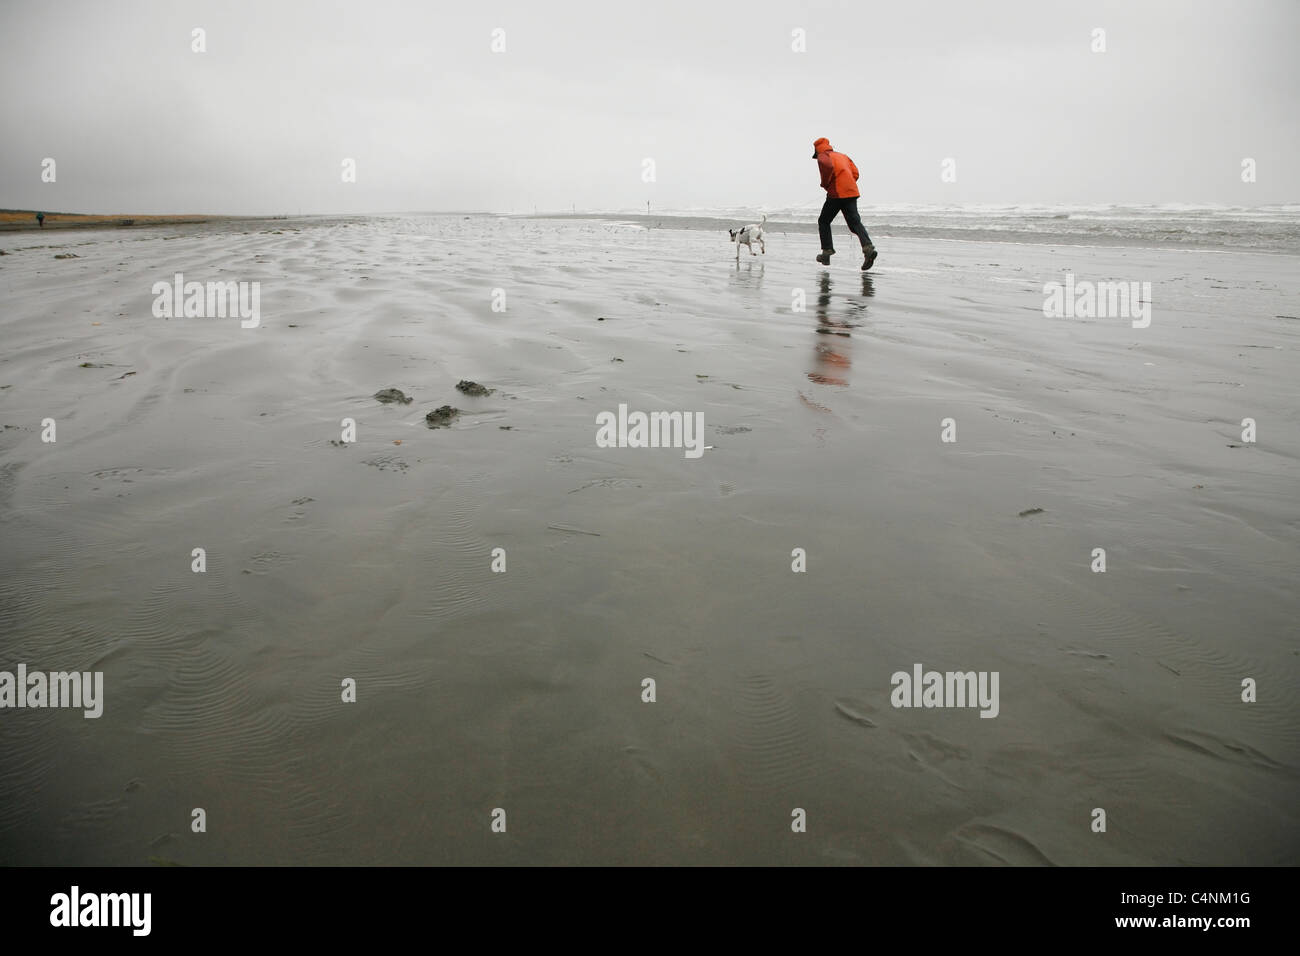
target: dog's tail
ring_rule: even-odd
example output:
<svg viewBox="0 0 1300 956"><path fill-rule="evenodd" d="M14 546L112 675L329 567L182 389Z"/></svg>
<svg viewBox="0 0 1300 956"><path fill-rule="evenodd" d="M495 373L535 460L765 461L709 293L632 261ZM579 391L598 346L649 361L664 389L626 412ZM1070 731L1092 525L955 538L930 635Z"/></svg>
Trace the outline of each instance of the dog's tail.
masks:
<svg viewBox="0 0 1300 956"><path fill-rule="evenodd" d="M766 214L763 214L762 219L761 225L765 225L765 224L767 220Z"/></svg>

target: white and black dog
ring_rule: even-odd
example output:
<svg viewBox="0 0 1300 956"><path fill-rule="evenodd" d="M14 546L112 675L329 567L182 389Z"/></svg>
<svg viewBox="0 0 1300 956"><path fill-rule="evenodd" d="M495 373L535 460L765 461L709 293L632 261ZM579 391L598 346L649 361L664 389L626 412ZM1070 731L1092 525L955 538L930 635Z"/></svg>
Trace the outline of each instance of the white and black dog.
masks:
<svg viewBox="0 0 1300 956"><path fill-rule="evenodd" d="M737 244L736 260L739 260L740 248L741 244L747 246L752 255L757 255L753 250L752 246L756 241L759 245L761 250L765 255L765 246L763 238L764 226L766 222L765 213L761 223L747 225L737 229L729 229L731 240Z"/></svg>

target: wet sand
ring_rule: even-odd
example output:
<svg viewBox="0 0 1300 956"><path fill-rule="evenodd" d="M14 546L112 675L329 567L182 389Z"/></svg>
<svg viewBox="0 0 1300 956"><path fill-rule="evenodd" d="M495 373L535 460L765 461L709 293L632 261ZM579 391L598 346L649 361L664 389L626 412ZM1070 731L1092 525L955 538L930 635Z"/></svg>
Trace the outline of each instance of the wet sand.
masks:
<svg viewBox="0 0 1300 956"><path fill-rule="evenodd" d="M0 264L0 668L104 671L104 716L65 710L0 710L0 862L50 864L616 863L867 864L1294 864L1300 861L1300 657L1297 648L1300 271L1290 256L889 239L868 279L845 243L830 271L815 264L815 236L769 234L766 256L735 261L725 234L592 223L455 216L67 236L14 235ZM693 461L676 449L597 448L595 416L623 404L634 410L703 412L709 450ZM261 281L261 327L243 330L236 318L154 318L152 286L179 271L192 280ZM919 662L928 669L1000 672L1000 711L892 708L890 676ZM1044 318L1043 283L1077 276L1152 282L1153 320ZM462 412L447 428L426 428L425 413L449 404ZM484 398L455 391L462 378L496 389ZM341 419L356 419L356 443L338 446ZM414 397L410 405L373 399L388 386ZM1256 419L1259 442L1241 444L1242 418ZM791 573L792 549L807 549L807 573ZM807 833L791 833L792 809L807 810ZM1246 677L1258 681L1258 703L1239 700ZM41 419L57 420L57 442L41 442ZM507 833L490 832L493 808L507 811ZM190 832L194 807L206 809L207 833ZM357 680L357 702L340 701L342 679ZM1089 570L1096 547L1107 549L1107 573ZM1091 832L1093 808L1106 809L1107 833ZM940 442L942 419L955 419L957 442ZM657 702L642 703L642 679L657 681ZM507 572L492 573L493 548L506 549ZM190 571L197 547L207 549L207 573Z"/></svg>

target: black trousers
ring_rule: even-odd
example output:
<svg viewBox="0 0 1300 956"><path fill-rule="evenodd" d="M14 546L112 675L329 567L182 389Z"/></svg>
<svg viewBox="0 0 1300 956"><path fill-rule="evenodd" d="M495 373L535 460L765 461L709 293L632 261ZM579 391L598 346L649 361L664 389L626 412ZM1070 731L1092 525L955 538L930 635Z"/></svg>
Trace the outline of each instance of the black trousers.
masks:
<svg viewBox="0 0 1300 956"><path fill-rule="evenodd" d="M857 210L858 197L846 198L837 198L828 196L818 219L818 227L822 250L833 249L831 233L831 222L842 212L849 229L858 237L862 245L873 244Z"/></svg>

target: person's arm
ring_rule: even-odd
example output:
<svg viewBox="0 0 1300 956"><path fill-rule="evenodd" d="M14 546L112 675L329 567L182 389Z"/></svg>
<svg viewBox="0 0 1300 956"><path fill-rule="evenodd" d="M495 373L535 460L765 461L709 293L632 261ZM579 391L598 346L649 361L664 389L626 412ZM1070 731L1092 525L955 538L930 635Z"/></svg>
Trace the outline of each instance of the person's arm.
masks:
<svg viewBox="0 0 1300 956"><path fill-rule="evenodd" d="M833 177L833 165L827 153L823 153L819 155L817 160L820 174L822 188L829 190Z"/></svg>
<svg viewBox="0 0 1300 956"><path fill-rule="evenodd" d="M859 176L859 171L854 162L849 157L849 164L852 170L854 180L858 182Z"/></svg>

